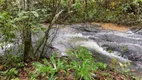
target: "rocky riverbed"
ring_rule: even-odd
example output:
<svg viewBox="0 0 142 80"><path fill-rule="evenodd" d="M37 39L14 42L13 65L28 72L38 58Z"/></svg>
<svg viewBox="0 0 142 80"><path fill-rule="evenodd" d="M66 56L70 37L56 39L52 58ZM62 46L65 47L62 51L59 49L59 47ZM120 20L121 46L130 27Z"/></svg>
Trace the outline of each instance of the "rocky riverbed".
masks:
<svg viewBox="0 0 142 80"><path fill-rule="evenodd" d="M88 24L76 24L72 25L61 25L66 27L62 28L60 28L57 33L56 36L56 37L52 43L52 46L60 52L62 56L66 56L65 52L66 53L70 48L75 48L79 46L83 46L91 50L94 54L94 55L98 55L103 58L104 61L108 63L112 61L110 60L116 59L121 62L130 62L131 64L131 66L129 68L135 71L136 75L140 75L138 76L142 77L142 36L140 31L136 33L132 33L134 32L130 30L129 29L124 31L118 31L105 29L99 26L100 25Z"/></svg>

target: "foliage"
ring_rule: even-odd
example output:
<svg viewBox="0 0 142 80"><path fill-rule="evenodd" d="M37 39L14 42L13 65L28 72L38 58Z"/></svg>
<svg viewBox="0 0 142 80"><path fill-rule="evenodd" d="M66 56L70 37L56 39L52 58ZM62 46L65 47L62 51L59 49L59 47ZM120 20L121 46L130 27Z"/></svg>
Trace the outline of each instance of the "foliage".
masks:
<svg viewBox="0 0 142 80"><path fill-rule="evenodd" d="M9 79L16 78L14 77L18 75L18 70L17 72L16 68L12 68L4 72L1 72L2 75L7 76L5 77L9 80Z"/></svg>
<svg viewBox="0 0 142 80"><path fill-rule="evenodd" d="M12 18L8 12L0 12L0 24L1 22L0 27L0 32L1 38L0 43L2 43L7 42L5 43L9 42L13 42L13 38L17 37L15 36L15 32L16 26L14 24L12 19L10 18Z"/></svg>
<svg viewBox="0 0 142 80"><path fill-rule="evenodd" d="M51 79L55 79L55 73L56 73L63 69L63 70L66 69L66 64L65 66L66 63L67 62L60 59L55 60L55 57L51 57L50 60L52 62L48 62L47 59L43 59L42 62L43 60L43 64L36 62L32 64L36 67L36 70L32 76L31 79L33 79L37 77L37 76L41 74L41 76L47 76L45 78Z"/></svg>
<svg viewBox="0 0 142 80"><path fill-rule="evenodd" d="M97 62L96 65L98 68L103 70L107 68L107 64L105 64L101 62Z"/></svg>
<svg viewBox="0 0 142 80"><path fill-rule="evenodd" d="M37 11L40 13L39 15L41 19L43 19L47 21L50 21L52 16L58 11L62 9L66 10L65 11L63 15L61 15L65 17L61 19L64 19L70 22L75 21L83 21L85 20L90 21L90 20L111 22L117 22L121 20L123 20L123 21L119 23L124 23L130 21L135 21L129 18L129 14L134 13L135 17L134 15L133 18L137 17L141 15L141 13L142 5L141 7L142 1L140 0L132 0L128 1L118 0L114 1L108 0L101 1L103 0L81 0L58 0L60 1L52 0L43 0L37 1L31 0L31 5L33 5L31 8L32 10ZM14 12L11 14L16 15L16 13L20 11L20 12L24 9L23 7L25 3L24 2L24 1L19 0L21 1L16 2L16 0L6 2L5 0L1 0L0 4L6 4L1 6L2 7L6 5L8 5L6 8L7 11ZM124 21L123 19L127 18ZM129 24L133 24L131 23L126 23ZM138 19L138 23L140 22ZM1 9L5 10L4 8Z"/></svg>
<svg viewBox="0 0 142 80"><path fill-rule="evenodd" d="M69 67L75 69L75 75L77 79L81 79L90 80L93 78L91 74L93 74L91 73L97 69L97 67L94 63L95 60L94 59L92 56L92 53L87 49L83 47L80 47L76 50L72 51L74 52L69 53L77 59L72 61L71 60L71 65L73 66Z"/></svg>
<svg viewBox="0 0 142 80"><path fill-rule="evenodd" d="M37 33L42 30L44 30L39 23L40 22L39 13L38 15L38 10L31 10L34 8L32 8L28 11L27 9L26 11L26 6L23 6L23 3L19 8L20 3L25 1L18 2L20 1L17 2L14 0L10 2L11 1L5 1L5 0L0 4L7 3L5 4L10 4L9 6L4 9L2 7L2 12L0 12L0 34L1 36L0 43L2 48L9 44L10 43L12 43L16 45L19 45L20 42L20 46L21 45L25 43L23 42L29 39L24 39L29 36L31 38L30 34L33 35L31 34ZM29 35L27 32L27 31L30 33ZM13 8L8 8L11 7L12 7L13 5ZM28 36L26 35L27 33L28 35ZM23 43L21 43L22 40ZM29 46L32 47L32 46L33 45ZM12 4L15 3L17 4ZM35 55L31 56L32 57ZM28 47L27 45L26 47ZM31 40L30 41L31 43ZM3 44L4 43L6 44Z"/></svg>
<svg viewBox="0 0 142 80"><path fill-rule="evenodd" d="M54 79L58 78L57 74L55 74L61 71L64 71L66 76L70 74L67 74L70 70L74 70L73 71L72 73L75 78L75 79L79 79L92 80L93 78L92 74L98 69L104 69L108 66L107 65L103 63L99 63L99 61L96 65L94 62L94 58L92 56L90 51L83 47L81 47L76 50L72 52L71 50L70 55L74 56L75 57L75 61L74 59L62 58L57 58L53 56L50 59L50 61L47 61L47 59L42 59L43 63L36 62L32 64L36 67L36 70L31 78L36 78L36 76L41 75L41 76L45 76L50 79Z"/></svg>
<svg viewBox="0 0 142 80"><path fill-rule="evenodd" d="M6 76L5 77L6 79L7 80L13 79L14 78L15 80L18 75L18 70L24 67L24 64L21 58L22 57L20 57L16 55L11 55L13 54L4 56L2 63L3 67L3 71L0 71L0 76ZM0 77L1 80L2 77ZM11 65L11 63L12 63L12 64ZM3 80L3 79L2 79L2 80ZM5 80L5 79L4 79L4 80Z"/></svg>
<svg viewBox="0 0 142 80"><path fill-rule="evenodd" d="M16 15L18 16L14 18L14 21L17 26L21 26L19 28L19 30L24 30L25 26L26 25L27 25L32 28L33 29L31 29L33 33L36 33L40 31L40 30L44 30L39 23L39 19L40 20L38 12L34 11L22 11Z"/></svg>
<svg viewBox="0 0 142 80"><path fill-rule="evenodd" d="M130 0L126 2L124 1L126 0L0 0L0 47L2 47L10 43L14 43L17 45L22 44L24 43L19 41L23 40L24 32L24 31L28 31L32 34L37 33L41 30L45 29L41 27L40 22L51 22L51 20L55 14L59 11L63 9L64 13L60 16L62 17L58 20L58 23L64 23L65 21L70 22L94 21L111 22L119 23L123 24L142 24L142 0ZM58 71L59 72L63 72L67 76L71 75L66 73L72 72L73 74L72 75L77 79L81 79L90 80L93 78L92 75L95 71L99 69L103 70L107 68L107 65L103 63L99 62L94 63L95 60L92 56L91 52L84 48L77 48L77 50L74 50L68 53L72 56L73 56L73 61L72 59L64 58L56 58L55 56L51 56L51 57L47 62L47 59L43 59L41 63L37 62L33 63L33 64L36 68L36 70L30 79L34 79L38 77L36 76L41 76L47 78L53 79L57 78ZM7 55L7 57L3 59L6 61L3 61L6 67L12 67L7 71L6 71L5 75L7 74L11 77L15 75L17 76L17 72L16 69L17 68L20 68L24 66L22 61L19 56ZM125 67L120 63L119 63L122 68ZM113 63L111 64L115 64L115 60L111 62ZM28 4L27 1L31 1ZM27 7L31 9L27 10ZM21 35L17 35L18 32ZM124 48L124 51L126 51L126 48ZM16 68L12 68L13 67L17 67ZM30 7L27 6L30 5ZM31 47L34 45L30 46Z"/></svg>
<svg viewBox="0 0 142 80"><path fill-rule="evenodd" d="M22 61L21 57L17 56L19 55L14 55L11 54L7 55L3 58L3 62L5 67L9 68L13 67L20 68L24 66ZM14 64L11 64L12 63Z"/></svg>
<svg viewBox="0 0 142 80"><path fill-rule="evenodd" d="M119 62L119 66L120 66L122 70L125 74L129 74L130 73L131 75L130 70L130 69L126 67L130 66L130 63L124 63L126 64Z"/></svg>
<svg viewBox="0 0 142 80"><path fill-rule="evenodd" d="M7 63L4 65L9 66L11 66L11 68L7 68L5 71L1 71L0 74L0 79L4 79L6 77L8 79L10 79L19 80L21 76L22 77L32 80L48 79L49 80L71 80L69 79L78 80L87 80L104 79L111 79L115 77L113 76L119 75L120 77L120 73L113 72L109 70L107 65L104 63L96 61L95 60L92 56L92 53L87 49L83 47L79 47L79 48L72 50L68 52L71 57L56 57L56 55L52 55L49 59L45 59L45 58L41 60L28 63L25 63L25 65L22 63L21 62L19 58L15 56L11 56L14 61L10 63L14 63L17 65L12 66ZM124 69L125 65L121 63L118 64ZM121 75L126 77L127 76L126 73L125 74ZM132 78L136 79L135 77ZM2 77L3 75L4 77Z"/></svg>
<svg viewBox="0 0 142 80"><path fill-rule="evenodd" d="M32 33L39 32L39 30L43 30L43 28L38 24L41 22L51 22L51 20L55 14L59 11L63 9L64 11L61 17L58 21L60 23L62 23L66 21L69 22L91 21L97 21L112 22L130 24L141 24L142 19L141 21L142 14L141 16L142 5L141 7L142 1L140 0L136 0L126 1L128 2L118 0L114 1L108 0L65 0L30 0L30 3L26 3L26 0L11 0L13 1L7 0L1 0L0 3L1 4L0 9L1 10L0 15L0 35L2 35L2 39L0 42L0 44L4 42L9 43L9 42L13 42L17 43L15 40L15 38L17 38L16 32L19 31L22 33L24 31L28 31L24 28L28 26L28 29L30 26ZM29 4L30 5L29 8L28 12L27 10ZM16 40L19 41L19 40L20 39Z"/></svg>

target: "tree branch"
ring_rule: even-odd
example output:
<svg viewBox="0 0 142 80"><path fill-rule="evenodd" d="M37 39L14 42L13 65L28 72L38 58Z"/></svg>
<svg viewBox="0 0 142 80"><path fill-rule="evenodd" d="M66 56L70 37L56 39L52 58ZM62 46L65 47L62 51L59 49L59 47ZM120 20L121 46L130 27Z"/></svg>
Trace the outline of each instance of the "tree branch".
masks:
<svg viewBox="0 0 142 80"><path fill-rule="evenodd" d="M47 45L47 43L46 43L49 38L49 34L52 27L60 15L64 10L61 10L60 12L55 15L50 24L48 28L45 33L45 35L38 47L35 52L36 55L37 53L41 47L43 45L41 53L42 53L40 56L44 53L45 46ZM49 45L50 44L48 44L48 45Z"/></svg>

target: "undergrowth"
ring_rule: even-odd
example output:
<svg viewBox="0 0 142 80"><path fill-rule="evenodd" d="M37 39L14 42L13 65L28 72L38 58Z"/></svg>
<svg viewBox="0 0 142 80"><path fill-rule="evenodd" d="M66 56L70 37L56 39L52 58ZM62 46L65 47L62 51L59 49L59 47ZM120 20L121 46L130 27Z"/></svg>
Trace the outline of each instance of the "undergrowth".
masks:
<svg viewBox="0 0 142 80"><path fill-rule="evenodd" d="M20 61L20 58L16 57L9 57L7 58L12 58L7 60L9 61L2 65L0 65L0 70L2 70L0 73L0 80L126 80L135 79L133 80L137 79L130 76L132 75L128 75L114 71L112 71L109 69L109 65L106 64L102 62L97 62L94 57L93 57L91 52L87 49L83 47L78 47L80 48L70 50L68 53L69 55L69 57L60 57L60 58L53 55L48 59L45 58L40 60L35 61L31 61L27 63L24 63ZM15 62L17 63L14 63Z"/></svg>

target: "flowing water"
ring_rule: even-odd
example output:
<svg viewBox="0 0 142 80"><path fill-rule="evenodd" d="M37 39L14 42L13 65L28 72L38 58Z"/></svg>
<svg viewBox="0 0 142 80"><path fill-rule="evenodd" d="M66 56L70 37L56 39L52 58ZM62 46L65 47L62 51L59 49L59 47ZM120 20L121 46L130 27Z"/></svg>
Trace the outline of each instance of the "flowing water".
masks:
<svg viewBox="0 0 142 80"><path fill-rule="evenodd" d="M142 37L141 32L135 33L132 32L134 31L130 31L127 27L122 26L122 27L111 24L103 24L99 25L93 24L75 24L73 25L64 25L67 27L61 28L59 29L57 33L56 37L52 43L52 46L57 49L60 53L64 53L67 51L71 48L75 48L79 46L83 46L87 48L91 51L92 51L94 55L98 55L102 57L105 62L109 63L114 59L121 62L130 62L131 64L132 65L128 67L133 70L138 76L142 77ZM62 54L63 56L66 54ZM103 27L100 27L101 26Z"/></svg>

